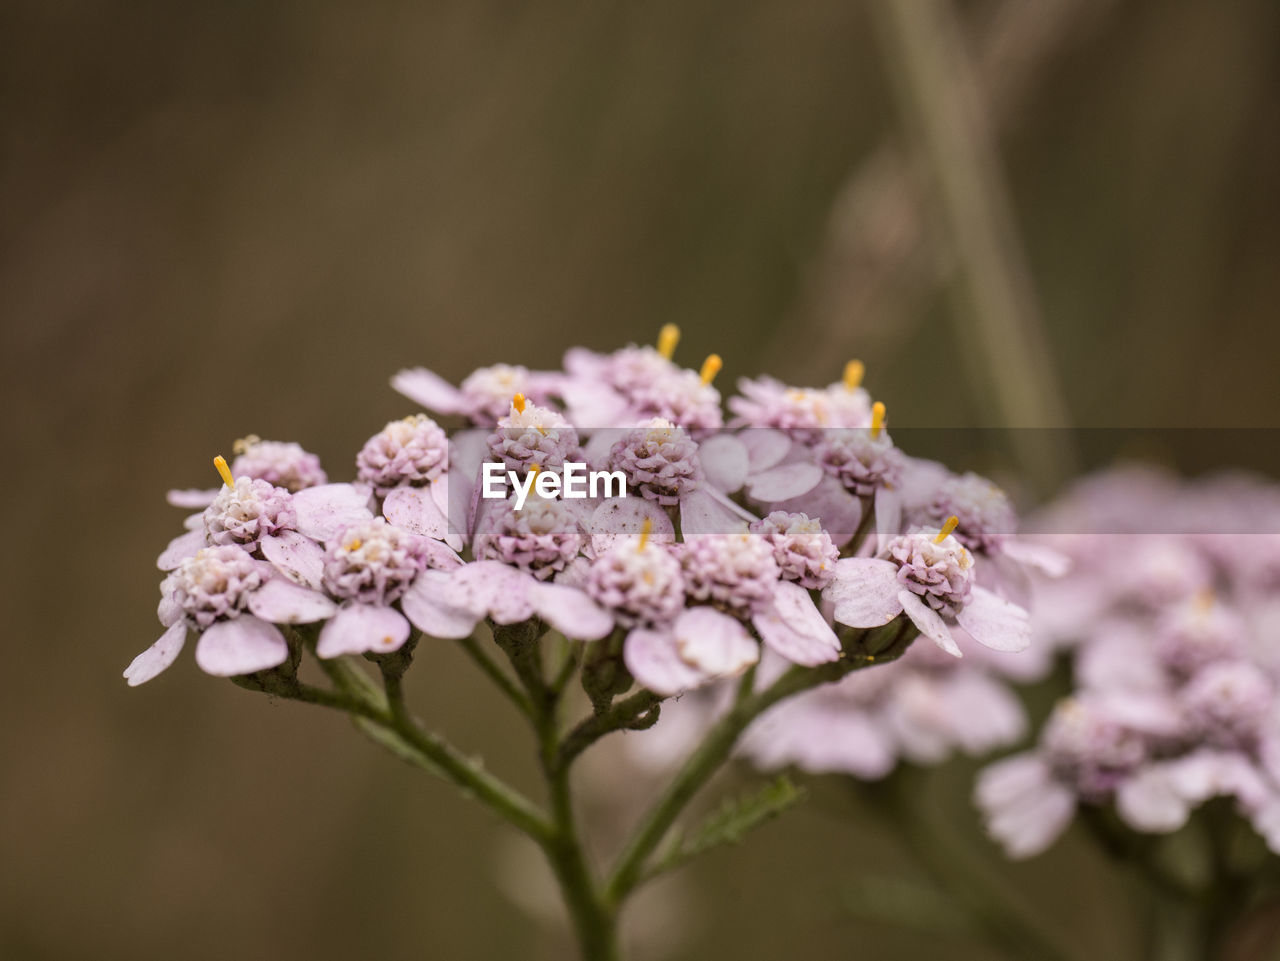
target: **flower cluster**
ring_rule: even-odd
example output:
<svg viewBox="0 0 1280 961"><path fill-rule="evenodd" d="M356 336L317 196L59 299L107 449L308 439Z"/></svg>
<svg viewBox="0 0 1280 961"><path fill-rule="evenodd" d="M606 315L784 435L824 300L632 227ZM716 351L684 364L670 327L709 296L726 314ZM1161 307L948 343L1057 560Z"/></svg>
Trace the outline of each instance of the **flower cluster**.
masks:
<svg viewBox="0 0 1280 961"><path fill-rule="evenodd" d="M1280 852L1280 649L1275 640L1279 609L1274 594L1280 571L1280 489L1241 477L1222 477L1182 484L1156 471L1127 467L1080 482L1040 522L1046 538L1076 561L1069 577L1037 584L1035 612L1038 638L1066 648L1072 655L1075 690L1055 707L1032 750L998 762L983 772L975 794L991 834L1015 857L1031 856L1049 846L1083 806L1111 806L1126 825L1139 832L1168 833L1186 824L1194 808L1213 797L1230 797L1274 851Z"/></svg>
<svg viewBox="0 0 1280 961"><path fill-rule="evenodd" d="M851 362L842 381L822 389L790 388L768 379L742 381L727 425L715 379L722 363L714 354L693 371L673 363L678 331L668 326L655 347L629 347L607 355L572 349L559 372L537 372L505 364L474 372L456 388L424 368L400 372L392 385L428 410L387 424L355 455L352 483L329 483L316 458L295 445L250 439L231 466L218 457L221 489L173 493L175 505L201 508L161 556L163 637L128 668L129 683L142 683L172 663L190 631L199 633L196 662L210 673L236 676L281 667L309 644L320 658L394 653L417 634L464 639L483 621L502 627L528 622L548 625L576 642L611 641L624 676L663 698L741 675L762 661L808 667L872 657L856 644L870 632L887 632L904 647L918 632L955 658L970 641L1001 651L1020 651L1028 642L1027 616L1003 588L997 567L1016 558L1009 505L990 483L911 458L895 446L886 428L886 410L861 387L862 365ZM567 497L569 464L579 460L618 476L626 491ZM849 683L822 695L850 705L851 717L882 697L868 685ZM983 696L975 673L954 685L956 712ZM921 677L946 674L937 655L913 655ZM489 493L490 467L518 490L510 498ZM450 416L464 423L450 432L432 418Z"/></svg>

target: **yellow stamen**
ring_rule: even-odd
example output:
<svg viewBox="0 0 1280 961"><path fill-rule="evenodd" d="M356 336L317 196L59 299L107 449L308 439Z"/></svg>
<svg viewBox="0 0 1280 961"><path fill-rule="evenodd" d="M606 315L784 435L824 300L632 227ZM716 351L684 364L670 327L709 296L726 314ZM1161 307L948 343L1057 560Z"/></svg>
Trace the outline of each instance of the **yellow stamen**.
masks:
<svg viewBox="0 0 1280 961"><path fill-rule="evenodd" d="M872 417L870 429L870 434L873 439L877 438L884 428L885 420L885 406L882 402L876 401L872 407Z"/></svg>
<svg viewBox="0 0 1280 961"><path fill-rule="evenodd" d="M1206 614L1213 606L1215 602L1215 595L1214 590L1210 587L1206 587L1199 590L1195 596L1195 606L1199 613Z"/></svg>
<svg viewBox="0 0 1280 961"><path fill-rule="evenodd" d="M711 384L723 366L722 358L717 354L712 354L707 357L702 366L700 373L701 382L705 385Z"/></svg>
<svg viewBox="0 0 1280 961"><path fill-rule="evenodd" d="M860 360L852 359L845 365L843 376L843 383L847 391L854 391L861 385L865 371L865 366Z"/></svg>
<svg viewBox="0 0 1280 961"><path fill-rule="evenodd" d="M643 522L638 546L638 550L642 550L645 548L652 531L653 524L651 518L646 517Z"/></svg>
<svg viewBox="0 0 1280 961"><path fill-rule="evenodd" d="M237 455L241 455L247 452L247 451L261 442L261 438L254 434L250 434L243 438L236 440L233 445L233 452Z"/></svg>
<svg viewBox="0 0 1280 961"><path fill-rule="evenodd" d="M345 549L351 553L360 549L362 545L362 541L358 538L354 538L345 545Z"/></svg>
<svg viewBox="0 0 1280 961"><path fill-rule="evenodd" d="M657 351L665 360L671 360L680 339L681 333L680 329L676 324L668 323L661 328L657 342Z"/></svg>
<svg viewBox="0 0 1280 961"><path fill-rule="evenodd" d="M214 465L226 486L235 488L235 480L223 455L217 455L213 461Z"/></svg>
<svg viewBox="0 0 1280 961"><path fill-rule="evenodd" d="M516 393L513 398L512 406L517 412L521 413L525 410L526 404L526 397L521 393Z"/></svg>
<svg viewBox="0 0 1280 961"><path fill-rule="evenodd" d="M529 476L535 480L538 474L542 469L540 464L535 463L535 464L530 465Z"/></svg>
<svg viewBox="0 0 1280 961"><path fill-rule="evenodd" d="M944 523L939 533L934 540L934 544L941 544L955 530L959 523L958 517L952 514Z"/></svg>

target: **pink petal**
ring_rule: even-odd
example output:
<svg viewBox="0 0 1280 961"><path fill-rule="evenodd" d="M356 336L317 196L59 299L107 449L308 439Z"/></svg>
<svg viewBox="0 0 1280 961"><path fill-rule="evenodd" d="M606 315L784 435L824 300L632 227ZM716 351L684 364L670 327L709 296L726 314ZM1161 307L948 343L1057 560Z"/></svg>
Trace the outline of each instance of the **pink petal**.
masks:
<svg viewBox="0 0 1280 961"><path fill-rule="evenodd" d="M292 495L292 502L297 515L297 529L302 533L318 541L327 541L335 538L349 525L371 519L373 515L369 508L368 492L350 484L334 483L307 488Z"/></svg>
<svg viewBox="0 0 1280 961"><path fill-rule="evenodd" d="M358 654L367 652L388 653L398 650L410 636L410 625L403 615L391 608L366 604L354 603L341 608L322 630L317 643L317 656L328 659L346 654Z"/></svg>
<svg viewBox="0 0 1280 961"><path fill-rule="evenodd" d="M458 389L433 372L421 367L399 371L390 381L393 389L431 411L443 413L457 413L462 411L464 407L462 395Z"/></svg>
<svg viewBox="0 0 1280 961"><path fill-rule="evenodd" d="M731 509L715 496L713 490L707 487L700 487L682 499L680 506L681 531L684 538L706 534L722 534L740 532L744 526L744 519L736 511L741 508Z"/></svg>
<svg viewBox="0 0 1280 961"><path fill-rule="evenodd" d="M902 495L898 490L880 486L876 491L874 498L875 521L877 541L877 549L883 550L890 540L900 532L902 517Z"/></svg>
<svg viewBox="0 0 1280 961"><path fill-rule="evenodd" d="M1128 825L1142 832L1168 833L1176 830L1186 823L1190 812L1190 804L1175 790L1166 765L1156 765L1142 770L1118 786L1116 794L1116 811Z"/></svg>
<svg viewBox="0 0 1280 961"><path fill-rule="evenodd" d="M1041 852L1057 838L1066 827L1075 811L1076 799L1067 789L1054 780L1046 764L1035 753L1023 753L989 766L979 776L975 792L975 800L984 813L989 831L1013 858L1025 858Z"/></svg>
<svg viewBox="0 0 1280 961"><path fill-rule="evenodd" d="M191 489L175 490L167 491L166 499L169 504L179 508L200 510L209 506L217 495L218 491L214 489L205 490Z"/></svg>
<svg viewBox="0 0 1280 961"><path fill-rule="evenodd" d="M999 597L987 589L975 586L968 602L956 617L957 623L980 644L998 651L1013 652L1025 650L1031 643L1029 616L1025 610Z"/></svg>
<svg viewBox="0 0 1280 961"><path fill-rule="evenodd" d="M858 628L878 627L888 623L902 613L902 605L898 597L897 565L888 560L867 558L846 558L838 561L834 568L835 579L823 592L824 599L834 604L834 618L836 622Z"/></svg>
<svg viewBox="0 0 1280 961"><path fill-rule="evenodd" d="M1024 537L1013 536L1006 539L1001 549L1004 554L1014 561L1033 568L1050 577L1062 577L1071 569L1071 560L1067 555L1045 545L1034 542Z"/></svg>
<svg viewBox="0 0 1280 961"><path fill-rule="evenodd" d="M585 526L591 537L593 550L597 553L602 553L618 543L636 539L641 534L645 520L651 523L650 539L656 543L670 543L675 541L674 525L665 510L654 502L641 497L608 500L598 506Z"/></svg>
<svg viewBox="0 0 1280 961"><path fill-rule="evenodd" d="M698 450L698 456L707 482L724 493L733 493L739 490L746 481L749 469L749 460L747 448L738 438L728 434L718 434L701 441Z"/></svg>
<svg viewBox="0 0 1280 961"><path fill-rule="evenodd" d="M383 514L392 524L416 534L443 541L449 536L449 524L447 516L440 508L430 488L424 487L401 487L388 492L383 503ZM454 539L461 548L461 541L455 534Z"/></svg>
<svg viewBox="0 0 1280 961"><path fill-rule="evenodd" d="M816 464L804 462L794 462L777 466L753 475L747 481L746 489L748 496L754 500L770 504L793 499L811 492L822 480L826 473Z"/></svg>
<svg viewBox="0 0 1280 961"><path fill-rule="evenodd" d="M488 614L496 623L505 625L520 622L533 616L534 610L529 591L530 584L537 582L532 576L495 561L475 561L451 573L457 605L466 609L476 611L482 616Z"/></svg>
<svg viewBox="0 0 1280 961"><path fill-rule="evenodd" d="M405 614L418 629L432 637L448 639L462 639L470 636L484 615L458 606L454 601L455 589L452 576L442 571L427 570L419 576L402 597L400 603Z"/></svg>
<svg viewBox="0 0 1280 961"><path fill-rule="evenodd" d="M791 439L783 432L769 428L748 428L740 432L737 436L748 452L749 463L751 471L762 472L779 464L786 458L792 447Z"/></svg>
<svg viewBox="0 0 1280 961"><path fill-rule="evenodd" d="M216 676L238 676L276 667L288 661L289 651L283 635L275 626L250 615L243 614L235 619L215 623L202 634L197 644L195 655L198 666L207 673Z"/></svg>
<svg viewBox="0 0 1280 961"><path fill-rule="evenodd" d="M764 612L755 616L753 622L762 640L775 651L795 664L810 666L837 660L840 652L840 642L815 605L808 591L794 583L784 582L777 585L772 606Z"/></svg>
<svg viewBox="0 0 1280 961"><path fill-rule="evenodd" d="M191 531L173 539L157 559L157 568L166 571L176 569L185 560L193 556L207 544L204 532L202 527L200 530Z"/></svg>
<svg viewBox="0 0 1280 961"><path fill-rule="evenodd" d="M623 655L628 670L642 686L663 696L670 696L699 687L712 679L709 675L687 663L681 657L671 630L655 630L638 628L631 631L625 641Z"/></svg>
<svg viewBox="0 0 1280 961"><path fill-rule="evenodd" d="M933 641L945 652L959 658L962 654L951 634L949 629L938 613L924 604L917 595L903 588L897 595L904 611L924 636Z"/></svg>
<svg viewBox="0 0 1280 961"><path fill-rule="evenodd" d="M131 687L137 686L155 677L169 667L180 653L185 643L187 629L184 623L178 622L169 627L153 645L133 659L123 675Z"/></svg>
<svg viewBox="0 0 1280 961"><path fill-rule="evenodd" d="M839 548L850 541L858 529L862 514L862 506L860 500L852 494L834 477L825 476L822 481L811 490L798 498L771 505L773 509L805 514L820 521Z"/></svg>
<svg viewBox="0 0 1280 961"><path fill-rule="evenodd" d="M333 601L319 592L280 577L269 580L249 596L248 605L251 612L258 617L277 624L300 624L311 623L331 617L338 609Z"/></svg>
<svg viewBox="0 0 1280 961"><path fill-rule="evenodd" d="M593 641L605 637L613 630L614 622L612 615L593 601L587 594L575 587L539 582L530 587L531 600L538 616L557 631L574 640Z"/></svg>
<svg viewBox="0 0 1280 961"><path fill-rule="evenodd" d="M285 530L261 540L260 546L263 556L281 572L297 583L313 588L320 588L323 572L324 550L319 543L296 531Z"/></svg>
<svg viewBox="0 0 1280 961"><path fill-rule="evenodd" d="M686 610L678 616L672 630L681 659L713 677L735 676L759 660L759 646L739 620L710 607L701 606Z"/></svg>

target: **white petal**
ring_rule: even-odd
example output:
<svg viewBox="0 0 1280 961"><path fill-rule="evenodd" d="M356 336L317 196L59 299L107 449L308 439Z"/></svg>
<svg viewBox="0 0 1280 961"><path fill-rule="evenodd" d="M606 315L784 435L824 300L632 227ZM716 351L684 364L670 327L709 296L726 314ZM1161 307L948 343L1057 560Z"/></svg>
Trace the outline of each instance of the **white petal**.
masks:
<svg viewBox="0 0 1280 961"><path fill-rule="evenodd" d="M900 532L902 517L902 496L899 490L881 487L876 490L874 498L875 521L878 550L884 550L889 541Z"/></svg>
<svg viewBox="0 0 1280 961"><path fill-rule="evenodd" d="M405 614L413 624L427 635L438 638L459 639L469 637L484 615L461 607L454 602L455 590L452 577L443 571L427 570L420 575L402 597L400 603Z"/></svg>
<svg viewBox="0 0 1280 961"><path fill-rule="evenodd" d="M281 572L295 582L316 589L321 586L323 572L324 550L320 544L299 532L286 530L262 539L260 545L263 556Z"/></svg>
<svg viewBox="0 0 1280 961"><path fill-rule="evenodd" d="M533 616L534 611L528 588L536 579L497 561L476 561L452 572L456 603L463 608L478 612L480 616L489 615L499 624L510 624L525 620Z"/></svg>
<svg viewBox="0 0 1280 961"><path fill-rule="evenodd" d="M399 371L390 381L393 389L431 411L442 413L457 413L462 411L464 406L461 393L458 389L433 372L421 367Z"/></svg>
<svg viewBox="0 0 1280 961"><path fill-rule="evenodd" d="M789 500L809 493L821 482L826 473L816 464L804 462L794 462L777 466L753 475L748 479L746 487L748 496L755 500L770 504Z"/></svg>
<svg viewBox="0 0 1280 961"><path fill-rule="evenodd" d="M878 627L888 623L902 613L902 605L898 597L901 587L897 579L897 565L890 561L870 558L846 558L838 561L834 568L835 579L823 592L824 599L834 604L834 621L853 627L864 628Z"/></svg>
<svg viewBox="0 0 1280 961"><path fill-rule="evenodd" d="M1019 536L1013 536L1006 539L1001 548L1002 552L1011 559L1033 568L1050 577L1062 577L1070 570L1071 560L1067 555L1047 546Z"/></svg>
<svg viewBox="0 0 1280 961"><path fill-rule="evenodd" d="M627 497L622 499L610 499L598 506L585 526L591 537L593 550L598 553L604 552L619 542L631 541L641 534L646 519L651 523L650 540L660 543L670 543L675 541L674 526L667 512L653 501L640 497Z"/></svg>
<svg viewBox="0 0 1280 961"><path fill-rule="evenodd" d="M755 616L753 622L763 641L779 654L796 664L811 666L836 660L840 652L840 642L815 605L808 591L796 583L785 582L777 585L772 606L764 612Z"/></svg>
<svg viewBox="0 0 1280 961"><path fill-rule="evenodd" d="M440 508L430 487L400 487L388 492L383 503L383 514L392 524L416 534L443 541L449 536L449 524L447 516Z"/></svg>
<svg viewBox="0 0 1280 961"><path fill-rule="evenodd" d="M321 631L317 644L317 655L323 658L331 658L346 654L358 654L368 652L389 653L399 649L408 638L411 628L404 616L390 607L356 603L341 608Z"/></svg>
<svg viewBox="0 0 1280 961"><path fill-rule="evenodd" d="M169 627L153 645L133 659L123 675L131 687L140 685L160 674L172 664L181 651L185 643L187 629L184 623L178 622Z"/></svg>
<svg viewBox="0 0 1280 961"><path fill-rule="evenodd" d="M1178 829L1187 821L1190 811L1189 803L1175 791L1167 769L1163 764L1143 769L1119 785L1116 794L1116 808L1123 821L1139 831L1159 833L1168 833Z"/></svg>
<svg viewBox="0 0 1280 961"><path fill-rule="evenodd" d="M791 450L792 441L785 433L771 428L748 428L740 432L737 436L747 449L751 471L763 472L782 462Z"/></svg>
<svg viewBox="0 0 1280 961"><path fill-rule="evenodd" d="M701 441L698 450L698 457L708 483L725 493L734 493L742 487L747 478L749 467L748 449L738 438L728 434L718 434Z"/></svg>
<svg viewBox="0 0 1280 961"><path fill-rule="evenodd" d="M589 641L597 640L606 636L614 629L613 616L578 588L547 583L536 583L530 587L530 594L534 608L539 617L552 627L571 639Z"/></svg>
<svg viewBox="0 0 1280 961"><path fill-rule="evenodd" d="M334 483L307 488L292 495L292 502L297 515L297 529L302 533L318 541L327 541L335 538L349 525L371 519L373 515L369 508L368 492L351 484Z"/></svg>
<svg viewBox="0 0 1280 961"><path fill-rule="evenodd" d="M713 677L727 677L739 674L759 660L759 646L739 620L710 607L700 606L685 611L677 618L672 631L681 659Z"/></svg>
<svg viewBox="0 0 1280 961"><path fill-rule="evenodd" d="M274 577L250 594L248 604L250 611L259 618L278 624L305 624L323 620L333 615L337 609L337 605L324 594L280 577Z"/></svg>
<svg viewBox="0 0 1280 961"><path fill-rule="evenodd" d="M197 644L195 655L198 666L207 673L216 676L238 676L276 667L286 662L289 656L288 646L281 632L274 626L254 616L244 614L234 619L215 623L202 634Z"/></svg>
<svg viewBox="0 0 1280 961"><path fill-rule="evenodd" d="M203 490L193 489L184 489L182 490L169 490L166 496L167 502L173 506L186 509L202 509L208 507L216 497L218 492L216 489Z"/></svg>
<svg viewBox="0 0 1280 961"><path fill-rule="evenodd" d="M190 531L173 539L157 559L157 567L161 570L172 570L180 566L183 561L193 556L207 544L204 532L202 527L200 530Z"/></svg>
<svg viewBox="0 0 1280 961"><path fill-rule="evenodd" d="M681 657L671 630L655 630L638 628L631 631L624 644L623 656L626 666L639 684L663 696L670 696L699 687L713 679L711 675L687 663Z"/></svg>
<svg viewBox="0 0 1280 961"><path fill-rule="evenodd" d="M985 588L975 586L968 602L956 617L957 623L980 644L998 651L1013 652L1025 650L1031 643L1029 616L1024 609L1001 598Z"/></svg>
<svg viewBox="0 0 1280 961"><path fill-rule="evenodd" d="M743 519L713 496L710 488L700 487L682 499L680 506L681 531L684 538L706 534L723 534L739 532L744 528Z"/></svg>
<svg viewBox="0 0 1280 961"><path fill-rule="evenodd" d="M930 608L917 596L908 589L899 590L898 599L904 611L924 636L931 640L947 653L957 658L963 656L951 634L949 629L938 613Z"/></svg>
<svg viewBox="0 0 1280 961"><path fill-rule="evenodd" d="M820 483L800 497L771 505L773 509L796 513L803 513L820 522L838 548L850 541L859 528L862 515L862 505L860 500L852 494L834 477L825 476Z"/></svg>

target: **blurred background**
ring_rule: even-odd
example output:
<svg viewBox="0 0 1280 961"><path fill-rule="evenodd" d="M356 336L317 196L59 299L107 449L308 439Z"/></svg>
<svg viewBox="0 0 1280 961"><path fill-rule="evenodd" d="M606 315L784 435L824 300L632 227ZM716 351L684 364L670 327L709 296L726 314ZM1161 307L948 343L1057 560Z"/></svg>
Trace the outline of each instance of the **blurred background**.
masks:
<svg viewBox="0 0 1280 961"><path fill-rule="evenodd" d="M162 498L167 488L214 485L209 459L244 434L300 441L343 480L362 441L412 406L386 386L398 367L424 363L453 380L492 361L555 367L565 347L649 342L663 322L682 325L681 362L723 354L722 387L765 370L806 385L834 381L850 356L867 362L867 385L901 426L1004 426L1011 404L1001 376L1042 386L1049 425L1275 427L1280 285L1280 7L1271 0L987 0L957 4L949 51L972 76L978 119L940 108L968 89L953 60L917 62L890 17L867 1L433 4L9 2L0 7L0 296L6 550L2 552L7 686L0 707L0 958L566 958L568 940L538 913L540 878L480 809L365 744L339 716L268 701L182 665L140 690L127 690L119 671L157 636L155 556L181 523ZM660 898L641 958L920 957L986 958L963 936L913 933L862 920L850 905L860 872L912 873L894 840L841 783L824 783L808 803L743 846L705 858ZM1101 957L1126 957L1134 935L1115 871L1072 836L1010 877ZM456 651L420 653L413 689L419 712L522 784L534 784L524 735ZM946 143L972 148L982 189L996 198L994 267L948 205ZM931 780L931 790L977 840L976 818L965 802L972 768L958 763ZM974 310L974 291L1018 308L1005 355ZM1199 441L1190 433L1169 459L1194 464ZM932 65L937 101L919 96Z"/></svg>

